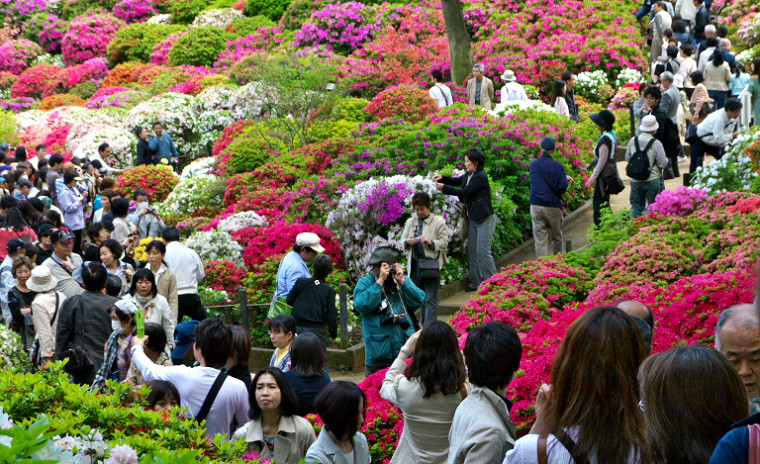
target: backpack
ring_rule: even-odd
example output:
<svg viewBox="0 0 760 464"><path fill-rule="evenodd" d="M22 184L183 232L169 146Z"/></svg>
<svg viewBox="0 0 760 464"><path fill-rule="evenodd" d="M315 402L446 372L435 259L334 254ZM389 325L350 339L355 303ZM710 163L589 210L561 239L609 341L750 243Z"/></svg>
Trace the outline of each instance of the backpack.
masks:
<svg viewBox="0 0 760 464"><path fill-rule="evenodd" d="M635 151L632 155L626 167L626 174L632 179L644 181L648 180L651 173L652 168L650 165L648 152L656 140L654 137L649 141L642 151L639 145L639 137L634 137L634 143Z"/></svg>

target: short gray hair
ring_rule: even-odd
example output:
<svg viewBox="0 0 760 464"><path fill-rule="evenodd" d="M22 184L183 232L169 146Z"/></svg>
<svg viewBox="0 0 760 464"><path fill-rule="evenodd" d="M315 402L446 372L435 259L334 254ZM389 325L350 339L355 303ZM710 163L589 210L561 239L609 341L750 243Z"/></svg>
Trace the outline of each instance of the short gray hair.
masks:
<svg viewBox="0 0 760 464"><path fill-rule="evenodd" d="M731 44L730 40L725 38L721 38L719 41L719 48L730 48L732 44Z"/></svg>
<svg viewBox="0 0 760 464"><path fill-rule="evenodd" d="M485 66L481 63L477 63L473 65L473 69L477 68L479 71L484 72L485 70Z"/></svg>
<svg viewBox="0 0 760 464"><path fill-rule="evenodd" d="M756 329L760 328L760 321L758 318L757 308L753 305L749 304L741 304L730 307L723 311L716 326L715 335L715 342L716 348L719 352L721 349L720 333L724 325L730 320L734 318L738 318L738 322L741 326Z"/></svg>
<svg viewBox="0 0 760 464"><path fill-rule="evenodd" d="M716 26L711 24L708 25L704 27L704 33L710 33L715 34L717 31Z"/></svg>
<svg viewBox="0 0 760 464"><path fill-rule="evenodd" d="M660 78L661 80L665 80L671 83L675 82L674 81L674 75L670 72L666 71L666 72L661 73Z"/></svg>

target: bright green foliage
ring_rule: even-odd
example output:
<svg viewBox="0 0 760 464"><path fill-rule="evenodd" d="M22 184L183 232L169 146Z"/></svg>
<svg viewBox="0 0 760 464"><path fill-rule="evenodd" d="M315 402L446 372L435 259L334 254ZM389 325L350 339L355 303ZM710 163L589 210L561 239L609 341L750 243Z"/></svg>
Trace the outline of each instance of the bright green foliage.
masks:
<svg viewBox="0 0 760 464"><path fill-rule="evenodd" d="M264 15L274 21L279 21L290 4L290 0L247 0L245 10L245 14L248 16Z"/></svg>
<svg viewBox="0 0 760 464"><path fill-rule="evenodd" d="M157 44L173 34L181 32L186 28L180 25L172 25L141 23L136 23L119 30L116 34L114 38L108 46L108 54L109 66L113 67L123 62L132 61L150 62L150 56L154 48Z"/></svg>
<svg viewBox="0 0 760 464"><path fill-rule="evenodd" d="M16 122L16 116L12 112L0 111L0 140L8 142L12 147L21 142L18 136L18 128Z"/></svg>
<svg viewBox="0 0 760 464"><path fill-rule="evenodd" d="M359 98L344 98L337 102L330 114L331 119L338 120L345 119L343 120L352 121L360 123L369 122L371 119L370 115L363 109L371 102L367 100Z"/></svg>
<svg viewBox="0 0 760 464"><path fill-rule="evenodd" d="M237 18L226 28L226 32L230 35L231 39L248 36L258 31L258 29L265 27L273 27L277 25L276 23L267 17L262 15L256 15L258 16Z"/></svg>
<svg viewBox="0 0 760 464"><path fill-rule="evenodd" d="M210 0L172 0L169 5L168 11L172 16L173 22L180 24L191 24L197 15L209 7Z"/></svg>
<svg viewBox="0 0 760 464"><path fill-rule="evenodd" d="M256 124L245 129L239 138L231 143L227 150L231 154L230 158L226 162L229 170L229 174L241 173L251 171L268 162L273 158L287 152L287 146L277 138L273 137L265 137L268 131L262 125Z"/></svg>
<svg viewBox="0 0 760 464"><path fill-rule="evenodd" d="M169 54L169 65L174 66L184 65L207 66L213 66L215 60L219 54L224 48L229 38L222 28L211 26L191 29L188 33L177 40Z"/></svg>

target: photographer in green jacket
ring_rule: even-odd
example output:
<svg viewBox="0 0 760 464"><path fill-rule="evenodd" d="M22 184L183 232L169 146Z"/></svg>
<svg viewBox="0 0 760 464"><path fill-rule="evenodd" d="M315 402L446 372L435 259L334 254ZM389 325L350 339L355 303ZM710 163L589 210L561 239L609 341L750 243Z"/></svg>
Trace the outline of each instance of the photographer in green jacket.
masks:
<svg viewBox="0 0 760 464"><path fill-rule="evenodd" d="M410 278L406 278L403 266L399 264L400 252L392 247L380 246L372 254L369 261L372 271L359 280L354 291L354 307L362 317L362 328L366 354L366 376L390 366L407 339L416 331L409 314L420 307L424 303L425 293L416 286Z"/></svg>

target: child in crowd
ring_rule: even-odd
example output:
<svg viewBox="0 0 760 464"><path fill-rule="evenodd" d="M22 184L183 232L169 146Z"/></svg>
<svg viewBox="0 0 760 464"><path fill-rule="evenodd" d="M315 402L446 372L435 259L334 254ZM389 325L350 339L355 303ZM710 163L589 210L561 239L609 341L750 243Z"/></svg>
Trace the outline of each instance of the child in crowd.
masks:
<svg viewBox="0 0 760 464"><path fill-rule="evenodd" d="M178 407L180 403L180 395L177 389L171 382L162 380L153 380L146 383L146 386L150 387L151 391L147 398L149 411L150 410L161 412L167 412L172 409Z"/></svg>
<svg viewBox="0 0 760 464"><path fill-rule="evenodd" d="M296 321L292 315L281 315L275 317L271 320L269 325L270 331L270 338L273 345L276 349L271 359L269 367L278 367L282 372L286 372L290 369L291 361L290 352L291 344L296 334Z"/></svg>

